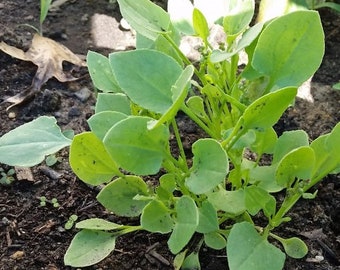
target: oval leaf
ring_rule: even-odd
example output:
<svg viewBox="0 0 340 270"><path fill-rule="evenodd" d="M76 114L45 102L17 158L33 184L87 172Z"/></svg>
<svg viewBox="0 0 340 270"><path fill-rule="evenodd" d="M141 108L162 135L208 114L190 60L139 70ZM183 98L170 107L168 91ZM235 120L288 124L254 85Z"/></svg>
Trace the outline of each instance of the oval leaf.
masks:
<svg viewBox="0 0 340 270"><path fill-rule="evenodd" d="M76 224L76 228L80 229L99 230L115 230L120 228L124 226L119 224L118 224L104 220L105 219L96 218L92 218L90 219L84 220L79 222Z"/></svg>
<svg viewBox="0 0 340 270"><path fill-rule="evenodd" d="M149 201L137 200L133 199L137 195L148 195L148 188L145 182L140 177L128 175L127 176L119 178L109 184L103 188L97 196L98 201L105 207L109 210L116 214L120 216L125 216L132 217L137 216L141 214L142 210Z"/></svg>
<svg viewBox="0 0 340 270"><path fill-rule="evenodd" d="M115 249L115 245L116 237L111 233L99 231L86 230L82 230L74 237L64 257L64 261L65 265L69 265L73 267L84 267L96 264L102 260L106 257Z"/></svg>
<svg viewBox="0 0 340 270"><path fill-rule="evenodd" d="M225 151L220 144L216 140L212 139L200 139L194 143L192 147L192 151L194 155L193 160L193 165L191 169L191 174L186 180L186 184L190 191L196 194L201 194L206 192L214 188L224 180L229 169L228 157Z"/></svg>

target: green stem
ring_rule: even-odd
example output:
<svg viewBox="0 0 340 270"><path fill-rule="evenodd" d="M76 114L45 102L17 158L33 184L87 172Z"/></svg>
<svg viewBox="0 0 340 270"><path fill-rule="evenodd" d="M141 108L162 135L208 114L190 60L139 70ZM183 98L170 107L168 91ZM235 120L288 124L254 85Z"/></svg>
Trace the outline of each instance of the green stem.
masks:
<svg viewBox="0 0 340 270"><path fill-rule="evenodd" d="M176 122L173 118L172 123L173 128L177 143L178 147L179 147L180 155L181 156L183 161L185 161L184 163L185 165L185 171L187 172L189 170L187 165L186 161L186 157L182 142L181 140L179 130Z"/></svg>

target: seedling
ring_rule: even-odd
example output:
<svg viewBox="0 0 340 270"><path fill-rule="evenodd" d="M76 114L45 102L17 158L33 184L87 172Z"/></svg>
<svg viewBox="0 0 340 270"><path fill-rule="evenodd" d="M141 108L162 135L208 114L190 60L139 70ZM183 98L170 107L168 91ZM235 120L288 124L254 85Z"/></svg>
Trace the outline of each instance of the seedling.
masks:
<svg viewBox="0 0 340 270"><path fill-rule="evenodd" d="M46 165L50 167L51 167L56 164L56 163L61 162L61 158L56 156L56 154L50 154L52 155L48 155L45 160Z"/></svg>
<svg viewBox="0 0 340 270"><path fill-rule="evenodd" d="M0 185L9 185L15 180L13 176L15 174L15 170L13 169L9 169L6 173L4 169L0 167Z"/></svg>
<svg viewBox="0 0 340 270"><path fill-rule="evenodd" d="M74 214L70 216L68 220L65 224L64 227L66 230L70 230L74 225L78 218L78 216Z"/></svg>
<svg viewBox="0 0 340 270"><path fill-rule="evenodd" d="M169 234L168 247L175 256L174 263L177 269L199 268L199 249L204 244L212 249L226 249L229 270L267 269L277 270L283 268L286 254L294 258L301 258L307 254L307 247L303 241L295 237L284 239L272 231L282 224L290 221L289 211L301 197L314 198L308 191L328 174L340 172L340 125L310 143L308 136L303 130L285 132L279 137L273 127L283 113L294 101L298 87L314 73L321 63L324 51L324 35L319 15L316 11L300 10L276 18L268 22L250 25L256 4L252 0L236 1L215 0L214 6L203 1L194 1L194 7L189 0L169 0L169 13L147 0L118 0L122 15L137 33L137 50L111 53L108 58L93 52L88 52L87 63L94 86L103 92L98 94L94 115L88 120L90 131L79 134L70 139L64 136L53 117L43 116L4 135L0 140L0 162L14 165L31 166L43 161L44 157L70 145L70 165L80 179L91 186L104 185L97 197L98 201L111 212L119 216L140 217L140 224L135 226L118 224L97 218L80 221L75 226L79 229L64 257L65 264L75 267L84 267L95 264L110 254L115 248L116 239L134 231L143 230L153 233ZM206 137L194 141L190 155L184 150L177 115L180 111L188 116L206 133ZM179 48L180 34L199 36L202 41L200 61L194 67ZM225 42L215 49L210 42L210 27L217 23L226 35ZM237 63L242 50L248 55L248 62L242 70ZM144 181L144 177L159 175L157 186L150 186ZM278 205L275 196L278 191L286 196ZM285 253L271 243L273 239L280 242ZM202 239L191 249L194 234ZM265 166L261 161L265 154L272 157ZM22 155L2 155L4 148L7 153L18 153ZM258 223L258 215L262 216L261 227ZM170 143L171 136L175 139Z"/></svg>
<svg viewBox="0 0 340 270"><path fill-rule="evenodd" d="M43 207L44 207L48 204L46 203L50 203L54 208L57 208L61 205L57 202L59 201L55 198L50 199L52 200L48 200L45 196L42 196L38 199L40 199L40 206Z"/></svg>

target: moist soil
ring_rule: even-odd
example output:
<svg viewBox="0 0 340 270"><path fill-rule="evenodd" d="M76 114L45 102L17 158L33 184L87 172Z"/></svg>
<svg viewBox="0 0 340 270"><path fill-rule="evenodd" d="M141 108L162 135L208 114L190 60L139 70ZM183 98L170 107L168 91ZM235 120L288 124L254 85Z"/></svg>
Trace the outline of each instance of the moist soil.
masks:
<svg viewBox="0 0 340 270"><path fill-rule="evenodd" d="M73 227L67 230L63 227L71 215L76 214L79 220L95 217L105 218L118 223L131 224L138 224L138 219L119 218L106 211L94 198L99 191L86 185L72 173L68 163L68 148L56 153L60 161L51 167L42 164L25 171L23 177L17 167L13 182L8 186L0 185L0 269L44 269L48 270L63 269L73 269L63 264L63 256L77 230ZM340 269L340 175L327 176L316 188L319 192L314 200L300 200L289 214L293 220L276 229L276 233L284 237L300 237L307 243L309 251L306 257L299 260L287 259L285 269L326 270ZM340 121L340 92L333 91L331 86L340 80L340 16L329 10L320 10L326 38L326 50L323 63L311 82L311 93L314 99L313 103L297 98L295 106L288 109L275 127L279 134L286 130L303 129L308 133L311 139L328 132ZM55 116L62 130L71 129L78 133L89 129L86 121L93 113L95 91L89 76L85 70L80 69L74 74L81 79L74 82L61 83L54 79L49 80L34 98L10 111L6 111L9 103L0 104L0 136L16 127L43 115ZM104 0L92 1L79 1L69 0L57 10L49 14L44 24L44 35L65 45L75 53L85 56L88 50L93 50L106 55L115 50L128 49L130 45L112 49L95 46L91 32L91 18L96 14L105 14L121 20L117 5ZM172 264L174 256L168 250L166 236L144 232L137 232L118 239L115 250L108 258L96 265L84 269L173 269ZM38 25L39 15L39 1L3 0L0 4L0 40L23 49L28 49L33 33L32 29L19 25L24 24ZM14 59L0 51L0 101L28 89L37 68L32 63ZM203 269L227 269L225 251L216 252L204 247L200 254ZM184 119L181 126L188 152L191 143L200 136L199 130ZM55 208L50 202L44 207L40 206L40 196L45 196L48 200L57 199L59 206ZM1 168L6 171L12 168L0 163ZM78 94L91 92L89 97ZM64 65L71 71L71 67Z"/></svg>

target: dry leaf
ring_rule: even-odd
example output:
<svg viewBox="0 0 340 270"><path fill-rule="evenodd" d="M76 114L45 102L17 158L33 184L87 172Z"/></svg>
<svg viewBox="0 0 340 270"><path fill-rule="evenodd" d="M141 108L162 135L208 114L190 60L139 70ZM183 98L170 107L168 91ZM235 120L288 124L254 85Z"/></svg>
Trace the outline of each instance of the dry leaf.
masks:
<svg viewBox="0 0 340 270"><path fill-rule="evenodd" d="M72 81L78 79L68 74L64 73L63 69L62 62L66 61L79 66L86 66L85 62L67 48L64 46L51 39L35 34L33 38L31 46L28 51L25 52L15 47L8 45L4 42L0 42L0 49L13 57L26 61L30 61L37 65L38 69L33 79L31 89L25 90L27 93L21 93L13 97L7 99L2 102L10 102L16 105L22 102L39 90L44 83L52 77L54 77L61 82Z"/></svg>

